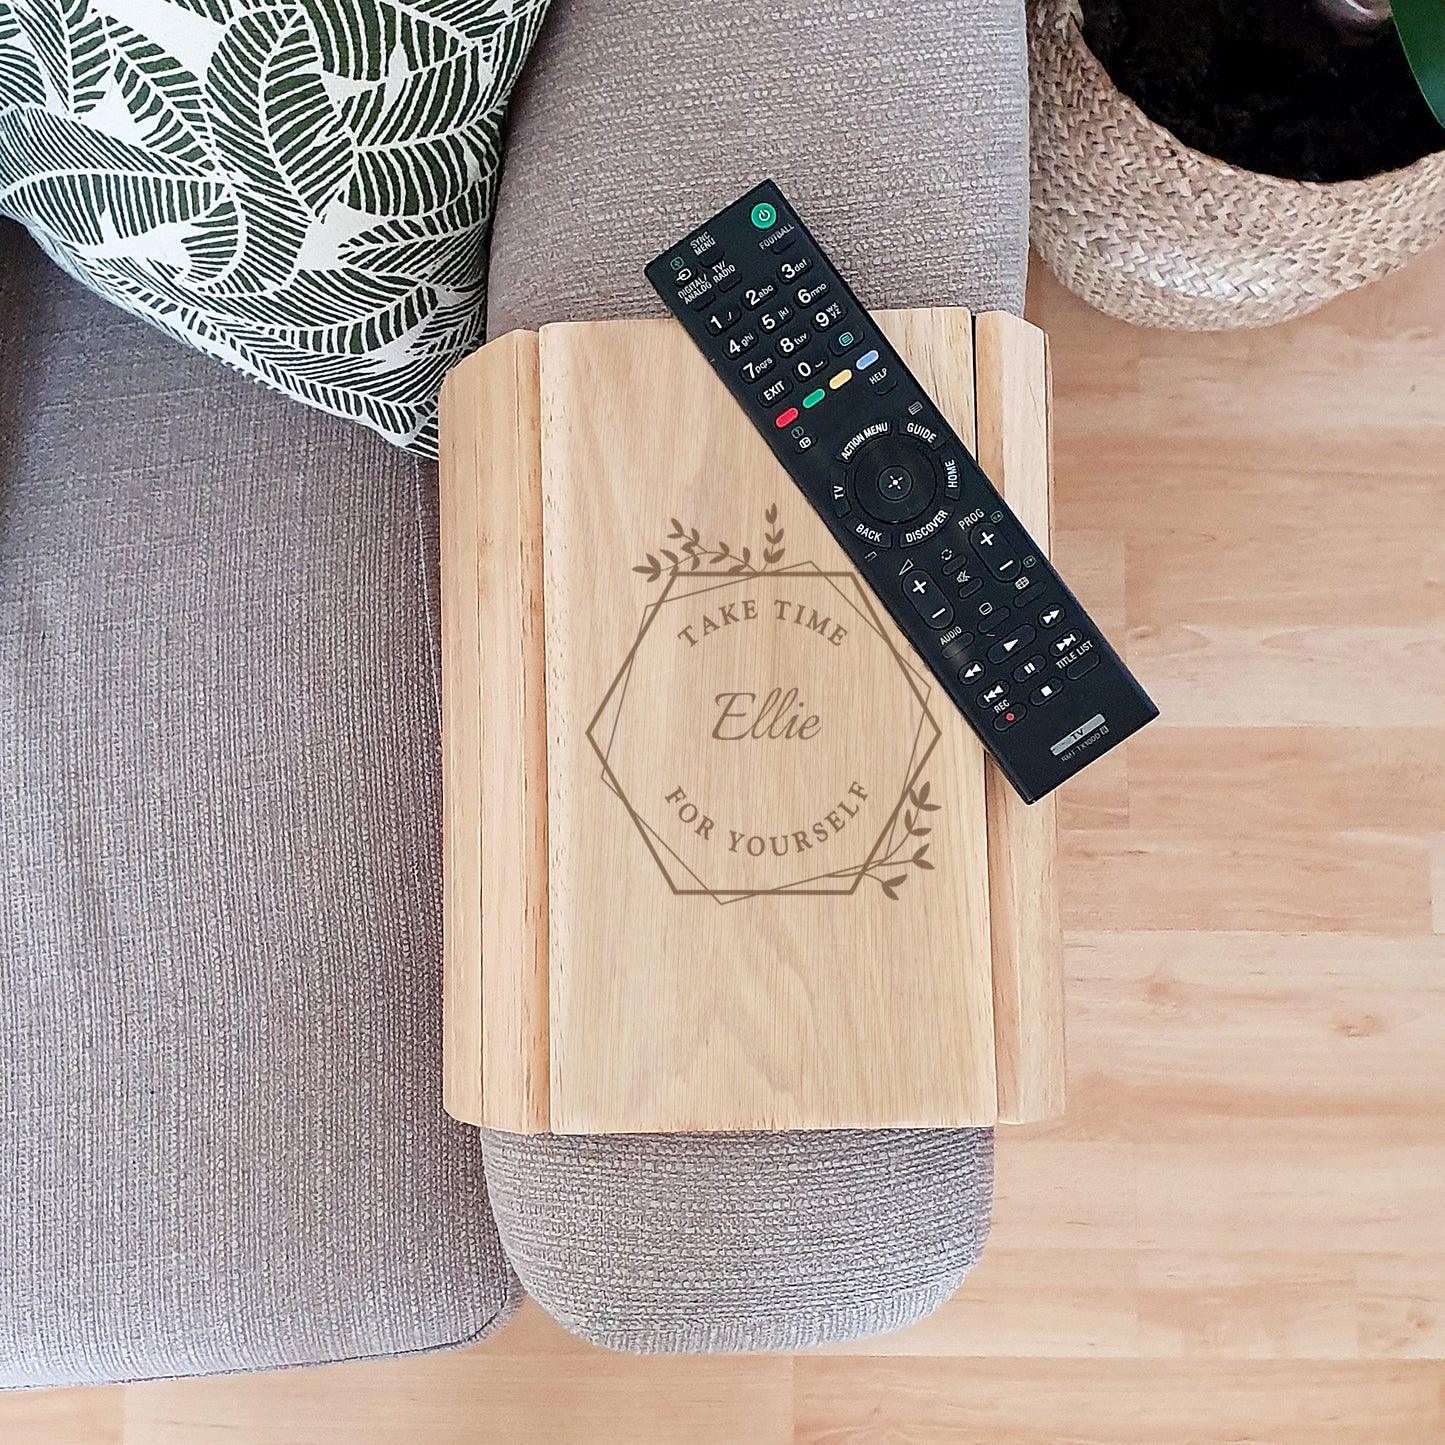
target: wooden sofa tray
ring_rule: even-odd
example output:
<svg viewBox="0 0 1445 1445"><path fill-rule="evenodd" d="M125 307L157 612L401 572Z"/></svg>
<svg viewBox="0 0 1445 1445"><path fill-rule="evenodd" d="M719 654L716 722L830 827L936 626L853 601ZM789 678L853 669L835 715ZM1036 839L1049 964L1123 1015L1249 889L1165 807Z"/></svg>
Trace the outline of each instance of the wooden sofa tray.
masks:
<svg viewBox="0 0 1445 1445"><path fill-rule="evenodd" d="M442 456L446 1101L456 1117L510 1131L601 1132L973 1125L1040 1119L1063 1108L1062 978L1052 800L1028 808L1015 796L766 446L672 320L560 324L499 337L453 371L443 391ZM1011 316L949 308L880 313L876 318L1040 542L1048 536L1048 361L1043 333Z"/></svg>

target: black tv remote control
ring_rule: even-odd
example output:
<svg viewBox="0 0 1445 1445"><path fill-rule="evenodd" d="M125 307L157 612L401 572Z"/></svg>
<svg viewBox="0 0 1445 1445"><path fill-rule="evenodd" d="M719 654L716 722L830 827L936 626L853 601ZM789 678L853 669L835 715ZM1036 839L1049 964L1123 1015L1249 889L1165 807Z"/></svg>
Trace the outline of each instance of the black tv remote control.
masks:
<svg viewBox="0 0 1445 1445"><path fill-rule="evenodd" d="M1023 799L1033 803L1158 715L1157 709L1007 506L970 453L858 302L772 180L763 182L646 266L647 277L717 372Z"/></svg>

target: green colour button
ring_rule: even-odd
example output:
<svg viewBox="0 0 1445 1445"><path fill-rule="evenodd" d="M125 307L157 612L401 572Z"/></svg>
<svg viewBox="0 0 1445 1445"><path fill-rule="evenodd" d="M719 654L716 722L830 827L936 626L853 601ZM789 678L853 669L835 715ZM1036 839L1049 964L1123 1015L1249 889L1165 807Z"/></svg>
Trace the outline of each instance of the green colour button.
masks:
<svg viewBox="0 0 1445 1445"><path fill-rule="evenodd" d="M776 223L777 215L775 208L767 203L759 203L752 208L751 215L751 221L755 228L762 230L769 229Z"/></svg>
<svg viewBox="0 0 1445 1445"><path fill-rule="evenodd" d="M802 405L805 409L809 409L820 403L826 397L826 392L823 388L819 388L805 396L802 401Z"/></svg>

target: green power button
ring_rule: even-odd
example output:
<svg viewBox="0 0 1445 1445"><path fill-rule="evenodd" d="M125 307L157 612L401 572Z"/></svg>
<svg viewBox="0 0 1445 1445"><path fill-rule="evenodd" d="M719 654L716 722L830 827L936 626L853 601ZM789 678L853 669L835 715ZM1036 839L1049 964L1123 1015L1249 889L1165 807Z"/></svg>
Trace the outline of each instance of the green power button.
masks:
<svg viewBox="0 0 1445 1445"><path fill-rule="evenodd" d="M751 220L754 227L761 230L770 228L776 223L777 215L775 208L767 203L760 203L751 210Z"/></svg>

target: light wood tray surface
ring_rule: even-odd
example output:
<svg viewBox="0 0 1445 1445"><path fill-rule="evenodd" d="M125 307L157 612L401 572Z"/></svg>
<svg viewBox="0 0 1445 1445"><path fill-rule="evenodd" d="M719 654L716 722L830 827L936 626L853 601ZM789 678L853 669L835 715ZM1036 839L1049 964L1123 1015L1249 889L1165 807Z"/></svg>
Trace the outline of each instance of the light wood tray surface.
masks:
<svg viewBox="0 0 1445 1445"><path fill-rule="evenodd" d="M680 328L668 320L558 325L498 338L451 373L442 402L447 1106L458 1117L512 1131L603 1132L984 1124L1043 1118L1062 1109L1063 1034L1053 801L1023 806ZM881 325L1040 542L1048 535L1048 367L1043 333L1012 317L935 309L879 313Z"/></svg>

